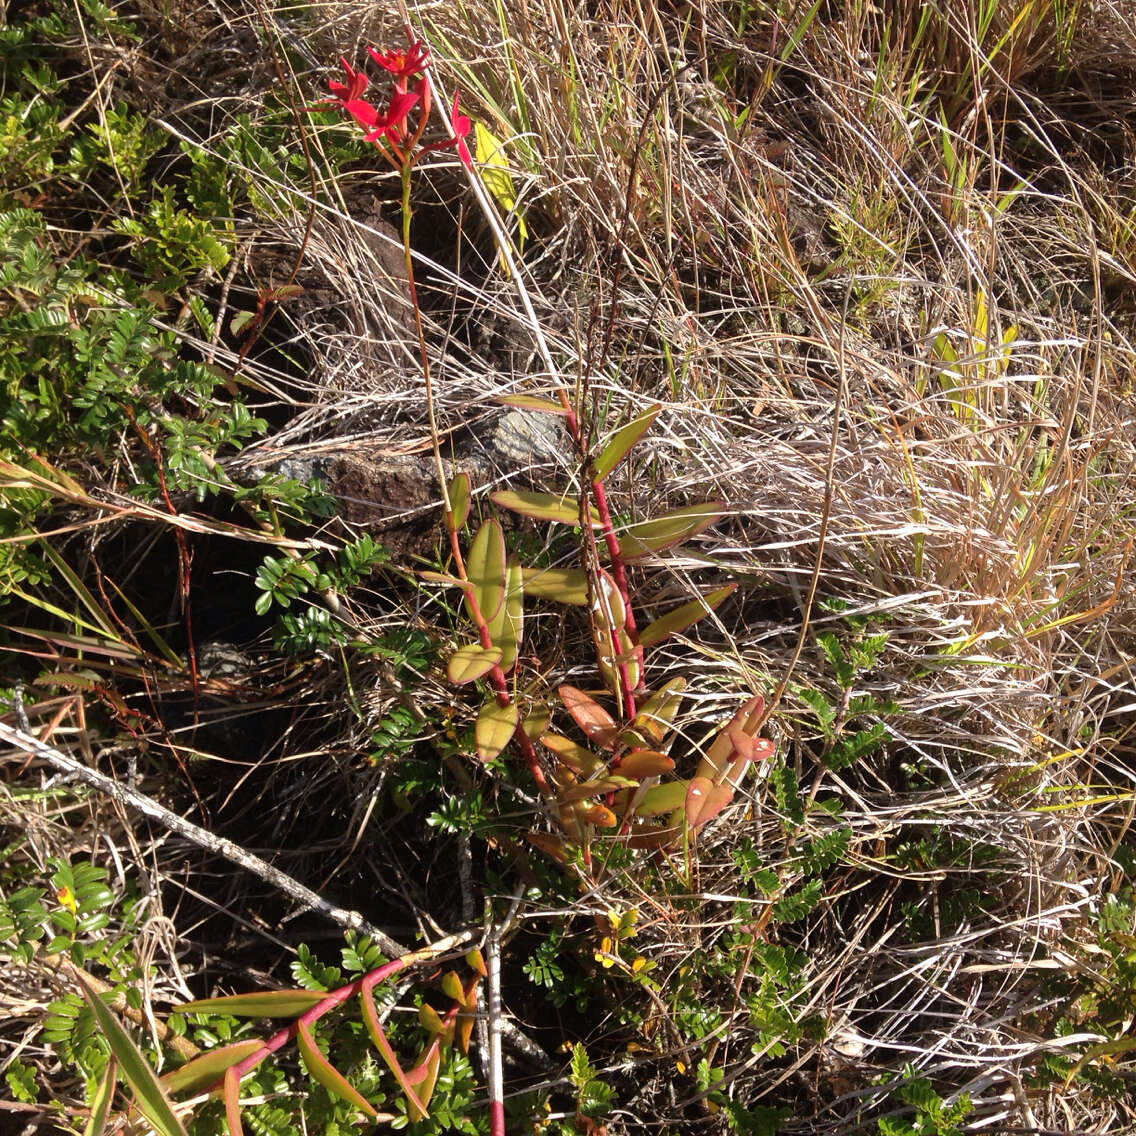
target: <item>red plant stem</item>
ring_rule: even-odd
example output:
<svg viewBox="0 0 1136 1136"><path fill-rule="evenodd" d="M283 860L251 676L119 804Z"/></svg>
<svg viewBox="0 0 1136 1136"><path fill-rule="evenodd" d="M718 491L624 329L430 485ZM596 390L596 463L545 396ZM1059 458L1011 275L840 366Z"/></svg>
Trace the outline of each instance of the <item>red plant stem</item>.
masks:
<svg viewBox="0 0 1136 1136"><path fill-rule="evenodd" d="M236 1065L231 1069L238 1081L268 1056L296 1037L301 1026L310 1026L331 1010L344 1003L363 989L372 989L375 985L420 960L413 955L405 955L378 968L352 983L331 992L322 1000L273 1036L259 1049ZM217 1090L223 1086L223 1078L212 1086L211 1091Z"/></svg>
<svg viewBox="0 0 1136 1136"><path fill-rule="evenodd" d="M612 578L623 602L625 613L625 629L633 645L642 681L643 656L638 637L625 566L602 481L592 480L590 485L611 565ZM622 690L622 711L627 721L632 721L637 711L635 696L626 662L617 658L616 663ZM587 453L578 418L572 408L565 388L560 388L558 392L561 404L565 411L565 424L581 455L586 459ZM618 648L618 635L616 631L615 644Z"/></svg>

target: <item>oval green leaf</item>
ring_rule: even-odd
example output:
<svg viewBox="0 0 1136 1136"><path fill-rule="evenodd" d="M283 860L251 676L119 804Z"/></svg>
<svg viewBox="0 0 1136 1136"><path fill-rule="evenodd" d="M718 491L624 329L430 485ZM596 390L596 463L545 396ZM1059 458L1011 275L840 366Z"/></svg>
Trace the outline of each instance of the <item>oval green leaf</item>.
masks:
<svg viewBox="0 0 1136 1136"><path fill-rule="evenodd" d="M548 599L572 605L586 605L589 601L589 587L587 573L581 569L522 568L525 594L532 597Z"/></svg>
<svg viewBox="0 0 1136 1136"><path fill-rule="evenodd" d="M642 435L653 423L662 408L656 408L628 423L616 432L593 463L592 474L594 481L600 482L610 473Z"/></svg>
<svg viewBox="0 0 1136 1136"><path fill-rule="evenodd" d="M448 489L453 527L455 531L462 528L468 517L471 501L471 483L469 475L464 472L459 472L453 478Z"/></svg>
<svg viewBox="0 0 1136 1136"><path fill-rule="evenodd" d="M226 1071L263 1046L261 1041L253 1039L208 1051L161 1077L161 1082L169 1092L199 1092L223 1080Z"/></svg>
<svg viewBox="0 0 1136 1136"><path fill-rule="evenodd" d="M575 773L583 777L590 776L605 763L601 758L574 740L552 733L544 733L539 739L544 746L550 750L567 766Z"/></svg>
<svg viewBox="0 0 1136 1136"><path fill-rule="evenodd" d="M338 1070L334 1068L319 1050L308 1026L301 1022L298 1027L297 1045L309 1074L328 1091L351 1104L372 1118L376 1118L378 1114L373 1105L354 1088Z"/></svg>
<svg viewBox="0 0 1136 1136"><path fill-rule="evenodd" d="M473 681L482 677L501 662L502 651L497 647L484 648L479 644L468 644L456 650L447 663L447 677L452 684L459 685Z"/></svg>
<svg viewBox="0 0 1136 1136"><path fill-rule="evenodd" d="M688 783L684 781L672 781L649 788L635 809L636 816L652 816L683 809L686 801Z"/></svg>
<svg viewBox="0 0 1136 1136"><path fill-rule="evenodd" d="M504 508L540 520L573 525L580 524L580 508L577 499L571 496L558 497L551 494L532 491L498 491L491 495L492 501ZM589 507L589 519L592 527L601 527L601 521L594 507Z"/></svg>
<svg viewBox="0 0 1136 1136"><path fill-rule="evenodd" d="M279 990L240 995L225 996L184 1003L176 1008L183 1013L201 1012L206 1013L229 1014L240 1017L292 1018L298 1016L329 996L325 993L307 990Z"/></svg>
<svg viewBox="0 0 1136 1136"><path fill-rule="evenodd" d="M670 636L687 628L712 611L736 589L737 584L729 584L681 605L665 615L653 621L640 635L640 644L645 648L653 646Z"/></svg>
<svg viewBox="0 0 1136 1136"><path fill-rule="evenodd" d="M504 706L499 705L495 698L491 698L483 706L478 715L475 727L475 737L478 758L483 762L487 762L498 756L511 740L517 726L519 715L517 705L511 702Z"/></svg>
<svg viewBox="0 0 1136 1136"><path fill-rule="evenodd" d="M505 589L505 570L506 554L503 534L500 524L491 517L479 529L474 538L467 557L467 574L473 586L472 597L477 606L477 614L470 603L470 595L466 595L467 607L472 618L477 622L479 617L486 625L495 617L503 601Z"/></svg>
<svg viewBox="0 0 1136 1136"><path fill-rule="evenodd" d="M619 538L619 550L625 560L639 559L682 542L702 531L723 515L723 502L709 502L684 507L664 514L658 518L630 525Z"/></svg>
<svg viewBox="0 0 1136 1136"><path fill-rule="evenodd" d="M186 1132L149 1063L101 997L77 971L74 976L102 1034L106 1040L119 1067L123 1079L129 1087L135 1104L160 1136L186 1136Z"/></svg>

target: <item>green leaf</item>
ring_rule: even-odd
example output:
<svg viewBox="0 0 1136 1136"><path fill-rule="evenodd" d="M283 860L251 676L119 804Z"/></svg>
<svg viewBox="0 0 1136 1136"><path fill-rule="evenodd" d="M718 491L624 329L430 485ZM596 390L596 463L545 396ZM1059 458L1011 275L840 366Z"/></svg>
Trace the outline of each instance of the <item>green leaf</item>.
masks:
<svg viewBox="0 0 1136 1136"><path fill-rule="evenodd" d="M709 502L688 506L668 512L657 518L629 526L619 539L620 554L627 560L639 559L682 542L702 531L723 515L723 502Z"/></svg>
<svg viewBox="0 0 1136 1136"><path fill-rule="evenodd" d="M459 685L473 681L482 677L501 662L502 654L500 647L485 648L478 643L463 646L453 653L447 665L447 677L452 684Z"/></svg>
<svg viewBox="0 0 1136 1136"><path fill-rule="evenodd" d="M540 737L541 743L555 754L566 765L579 776L586 777L590 776L605 763L602 758L573 740L556 734L546 733Z"/></svg>
<svg viewBox="0 0 1136 1136"><path fill-rule="evenodd" d="M328 1091L358 1108L372 1118L378 1118L377 1110L346 1079L323 1055L318 1048L308 1026L301 1022L298 1027L297 1044L305 1065L311 1076Z"/></svg>
<svg viewBox="0 0 1136 1136"><path fill-rule="evenodd" d="M475 726L475 736L478 758L483 762L487 762L498 756L511 740L517 726L519 714L517 705L511 702L504 706L499 705L496 698L490 698L483 706L478 716Z"/></svg>
<svg viewBox="0 0 1136 1136"><path fill-rule="evenodd" d="M169 1092L199 1092L222 1080L226 1071L262 1047L262 1042L252 1039L209 1051L191 1060L179 1068L164 1075L160 1080Z"/></svg>
<svg viewBox="0 0 1136 1136"><path fill-rule="evenodd" d="M564 804L599 796L625 788L632 788L636 786L637 782L627 777L614 774L573 785L557 793L557 802Z"/></svg>
<svg viewBox="0 0 1136 1136"><path fill-rule="evenodd" d="M108 1043L137 1106L160 1136L186 1136L186 1132L149 1063L101 997L77 971L74 976L95 1019L99 1029Z"/></svg>
<svg viewBox="0 0 1136 1136"><path fill-rule="evenodd" d="M688 782L683 780L656 785L648 789L635 809L636 816L650 816L668 813L684 808L687 794Z"/></svg>
<svg viewBox="0 0 1136 1136"><path fill-rule="evenodd" d="M589 601L589 586L587 573L583 569L529 568L522 568L524 589L527 596L552 600L573 605L587 605Z"/></svg>
<svg viewBox="0 0 1136 1136"><path fill-rule="evenodd" d="M571 496L558 497L551 494L532 491L498 491L491 495L492 500L500 506L539 520L575 525L580 524L580 508L577 499ZM594 507L589 507L589 519L592 527L601 527L602 523Z"/></svg>
<svg viewBox="0 0 1136 1136"><path fill-rule="evenodd" d="M645 648L655 645L675 633L684 630L712 611L736 589L737 584L730 584L681 605L665 615L653 621L640 635L640 645Z"/></svg>
<svg viewBox="0 0 1136 1136"><path fill-rule="evenodd" d="M309 990L277 990L249 994L225 996L188 1002L177 1007L179 1012L188 1013L228 1014L241 1017L293 1018L305 1012L327 997L325 992Z"/></svg>
<svg viewBox="0 0 1136 1136"><path fill-rule="evenodd" d="M117 1078L117 1064L113 1056L108 1061L91 1101L91 1109L89 1118L84 1130L84 1136L102 1136L106 1126Z"/></svg>
<svg viewBox="0 0 1136 1136"><path fill-rule="evenodd" d="M562 416L566 416L569 412L560 402L526 394L516 394L501 397L496 400L500 404L520 409Z"/></svg>
<svg viewBox="0 0 1136 1136"><path fill-rule="evenodd" d="M653 423L662 408L656 408L628 423L619 430L605 446L593 463L592 475L595 482L601 481L611 472L643 434Z"/></svg>
<svg viewBox="0 0 1136 1136"><path fill-rule="evenodd" d="M504 600L506 551L501 526L495 519L490 518L479 529L473 540L467 559L467 574L473 585L472 597L476 604L481 619L488 624L495 618ZM477 619L467 594L467 604L472 618Z"/></svg>
<svg viewBox="0 0 1136 1136"><path fill-rule="evenodd" d="M517 660L523 631L523 582L522 571L517 556L509 556L505 573L505 595L496 615L489 623L488 630L492 644L501 650L500 667L506 674L513 668Z"/></svg>
<svg viewBox="0 0 1136 1136"><path fill-rule="evenodd" d="M471 484L469 475L464 472L458 472L453 478L448 488L452 517L452 523L455 530L460 530L468 517L471 500Z"/></svg>

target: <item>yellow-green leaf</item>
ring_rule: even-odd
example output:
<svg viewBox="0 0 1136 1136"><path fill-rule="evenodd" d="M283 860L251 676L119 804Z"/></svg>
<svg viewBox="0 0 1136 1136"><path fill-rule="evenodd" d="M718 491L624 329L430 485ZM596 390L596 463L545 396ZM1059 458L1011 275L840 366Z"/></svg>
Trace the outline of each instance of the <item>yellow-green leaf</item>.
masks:
<svg viewBox="0 0 1136 1136"><path fill-rule="evenodd" d="M547 729L550 719L550 712L546 705L529 707L521 727L530 741L537 741Z"/></svg>
<svg viewBox="0 0 1136 1136"><path fill-rule="evenodd" d="M653 738L656 743L661 742L667 731L671 728L681 702L681 693L685 690L686 680L680 677L671 680L649 697L639 710L631 724L631 728Z"/></svg>
<svg viewBox="0 0 1136 1136"><path fill-rule="evenodd" d="M486 188L505 212L515 216L518 223L518 233L522 244L528 236L524 220L517 208L514 186L509 165L504 152L505 143L498 139L479 121L475 121L475 155L479 164L481 176Z"/></svg>
<svg viewBox="0 0 1136 1136"><path fill-rule="evenodd" d="M506 565L505 580L505 595L496 615L489 623L488 630L493 646L499 648L501 653L500 667L507 674L517 662L523 629L523 587L522 570L516 556L510 556Z"/></svg>
<svg viewBox="0 0 1136 1136"><path fill-rule="evenodd" d="M588 777L604 764L601 758L574 740L556 734L546 733L540 737L541 743L552 752L575 773L583 777Z"/></svg>
<svg viewBox="0 0 1136 1136"><path fill-rule="evenodd" d="M622 556L628 560L641 558L681 543L705 529L723 514L723 502L708 502L688 506L668 512L657 518L629 526L619 538L619 548Z"/></svg>
<svg viewBox="0 0 1136 1136"><path fill-rule="evenodd" d="M491 495L493 501L502 507L539 520L576 525L580 524L580 507L576 498L569 495L558 497L551 494L533 491L498 491ZM594 507L590 507L589 520L592 527L601 527L601 521Z"/></svg>
<svg viewBox="0 0 1136 1136"><path fill-rule="evenodd" d="M447 679L456 685L467 683L482 677L501 662L502 653L499 647L484 648L478 643L466 645L456 650L447 663Z"/></svg>
<svg viewBox="0 0 1136 1136"><path fill-rule="evenodd" d="M589 586L587 573L583 569L531 568L523 568L524 589L527 596L552 600L573 605L586 605L589 601Z"/></svg>
<svg viewBox="0 0 1136 1136"><path fill-rule="evenodd" d="M191 1060L179 1068L164 1075L160 1080L169 1092L199 1092L222 1080L226 1071L262 1047L262 1042L254 1039L211 1050Z"/></svg>
<svg viewBox="0 0 1136 1136"><path fill-rule="evenodd" d="M585 800L624 788L634 787L637 782L627 777L614 774L571 786L557 793L557 799L559 803L569 803L574 801Z"/></svg>
<svg viewBox="0 0 1136 1136"><path fill-rule="evenodd" d="M293 1018L305 1012L327 997L326 993L307 990L279 990L248 994L226 996L189 1002L176 1007L180 1013L191 1013L228 1014L241 1017Z"/></svg>
<svg viewBox="0 0 1136 1136"><path fill-rule="evenodd" d="M501 397L497 399L500 404L520 409L562 416L566 416L568 411L561 402L530 395L516 394Z"/></svg>
<svg viewBox="0 0 1136 1136"><path fill-rule="evenodd" d="M373 1105L354 1088L338 1070L334 1068L319 1050L308 1026L301 1022L298 1027L297 1045L309 1074L329 1092L353 1105L371 1117L376 1118L378 1114Z"/></svg>
<svg viewBox="0 0 1136 1136"><path fill-rule="evenodd" d="M469 475L464 472L460 472L455 475L450 484L448 490L451 509L453 526L455 530L461 529L468 517L471 500L471 483Z"/></svg>
<svg viewBox="0 0 1136 1136"><path fill-rule="evenodd" d="M475 737L478 758L483 762L487 762L498 756L511 740L518 724L518 709L516 704L511 702L504 706L499 705L495 698L491 698L483 706L478 716L475 726Z"/></svg>
<svg viewBox="0 0 1136 1136"><path fill-rule="evenodd" d="M637 816L650 816L673 812L684 807L686 799L688 785L687 781L673 781L648 788L635 810Z"/></svg>
<svg viewBox="0 0 1136 1136"><path fill-rule="evenodd" d="M467 574L473 586L472 596L482 619L487 625L497 614L503 601L505 589L505 566L506 554L503 534L500 524L490 517L479 529L470 548L466 564ZM467 596L467 606L473 619L477 618Z"/></svg>
<svg viewBox="0 0 1136 1136"><path fill-rule="evenodd" d="M734 591L737 585L730 584L683 604L661 617L653 621L640 635L640 645L646 648L657 644L671 635L684 630L712 611Z"/></svg>
<svg viewBox="0 0 1136 1136"><path fill-rule="evenodd" d="M450 998L455 1001L464 1004L465 996L464 988L458 975L453 971L446 971L443 975L441 982L442 991Z"/></svg>
<svg viewBox="0 0 1136 1136"><path fill-rule="evenodd" d="M615 434L607 443L593 464L592 475L596 482L602 481L615 467L643 434L653 423L661 408L656 408L628 423L619 430Z"/></svg>
<svg viewBox="0 0 1136 1136"><path fill-rule="evenodd" d="M107 1042L137 1107L160 1136L186 1136L186 1132L149 1063L111 1010L84 977L76 972L74 976L93 1015L99 1030Z"/></svg>

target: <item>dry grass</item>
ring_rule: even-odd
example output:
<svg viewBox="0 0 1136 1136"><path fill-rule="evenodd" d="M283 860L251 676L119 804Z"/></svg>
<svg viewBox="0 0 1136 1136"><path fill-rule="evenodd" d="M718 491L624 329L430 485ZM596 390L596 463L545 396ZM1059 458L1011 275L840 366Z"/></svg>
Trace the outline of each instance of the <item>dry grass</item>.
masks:
<svg viewBox="0 0 1136 1136"><path fill-rule="evenodd" d="M1105 1037L1095 1019L1065 1042L1055 1033L1068 995L1052 978L1100 960L1094 912L1130 885L1136 608L1131 584L1136 492L1134 122L1128 91L1136 66L1132 12L1115 0L1079 6L993 2L987 31L973 5L749 5L506 0L500 5L425 5L410 17L434 49L440 84L509 145L519 210L530 233L520 270L537 327L499 261L492 230L453 162L432 168L416 185L415 243L442 428L459 458L492 429L495 397L567 383L597 437L635 410L664 407L649 443L611 483L621 516L645 516L680 502L720 496L729 515L692 548L640 572L645 608L723 578L742 585L714 622L656 654L654 667L690 680L681 733L689 749L751 691L771 692L796 664L770 731L804 803L840 805L791 815L771 779L757 779L659 890L631 868L566 909L522 908L538 935L561 926L588 959L595 915L637 904L659 997L597 973L601 994L581 1020L554 1018L518 969L539 940L526 932L506 966L505 1006L548 1047L581 1039L618 1092L608 1131L721 1131L725 1114L705 1111L690 1072L703 1057L725 1072L722 1090L743 1104L786 1109L783 1132L875 1133L877 1113L904 1107L879 1087L910 1064L945 1096L969 1092L977 1131L1123 1132L1136 1123L1132 1096L1042 1077L1043 1058ZM232 462L232 470L367 446L385 454L416 449L429 434L399 274L387 255L398 187L362 159L345 169L322 159L329 137L313 134L315 194L239 170L268 202L236 220L241 258L234 292L281 281L296 258L306 297L279 318L272 351L250 358L248 374L277 397L279 428ZM383 673L329 658L274 706L271 744L244 759L240 701L220 705L239 720L198 769L211 812L298 876L364 905L381 877L403 939L460 923L454 840L425 838L381 795L390 773L359 760L375 721L396 702ZM256 896L178 867L188 852L94 802L54 806L11 795L36 775L11 773L1 804L41 871L51 853L133 863L149 882L158 995L235 943L253 971L271 971L295 935L250 913L232 929L210 916L203 942L160 902L162 879L235 914ZM126 53L97 43L94 71L120 65L114 97L139 98L153 81L154 113L178 139L211 150L240 113L263 119L277 95L258 9L217 7L151 19L172 40L187 13L210 23L209 49L163 55L161 34ZM296 103L315 100L337 55L399 40L397 12L335 2L267 13L273 52L291 62ZM820 760L828 747L808 691L848 706L817 632L854 638L857 618L887 642L849 692L896 704L876 749L838 772ZM851 830L847 853L820 873L822 900L806 918L777 925L740 876L736 852L750 847L792 892L803 846L841 825ZM408 624L450 640L450 614L399 573L347 601L370 633ZM800 990L767 992L736 936L742 908L760 920L763 939L801 951ZM42 976L12 979L8 1058L48 999ZM745 1005L758 996L823 1025L773 1045ZM527 828L525 791L471 773L500 813ZM583 631L569 623L554 680L581 675ZM702 1039L680 1014L692 1002L719 1008L718 1025ZM639 1036L602 1009L635 996L645 1004ZM455 695L431 682L413 696L431 722ZM484 489L511 477L492 450L479 475ZM819 556L818 604L805 608ZM409 501L404 519L431 513Z"/></svg>

